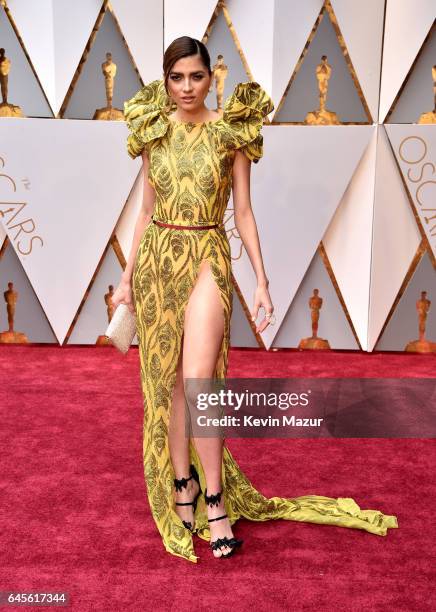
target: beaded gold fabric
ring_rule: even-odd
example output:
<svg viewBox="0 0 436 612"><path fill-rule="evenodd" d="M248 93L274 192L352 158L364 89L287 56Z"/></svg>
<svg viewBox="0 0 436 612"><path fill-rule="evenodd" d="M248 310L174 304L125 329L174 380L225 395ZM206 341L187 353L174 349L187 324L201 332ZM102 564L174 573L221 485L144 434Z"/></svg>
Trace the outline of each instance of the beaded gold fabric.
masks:
<svg viewBox="0 0 436 612"><path fill-rule="evenodd" d="M128 127L127 152L134 159L145 149L150 162L148 178L156 193L154 218L177 225L207 225L218 222L222 227L203 230L184 230L162 227L150 222L145 230L138 248L132 279L133 295L137 317L141 378L144 406L143 441L143 466L151 512L168 552L194 562L199 558L195 554L191 532L184 527L175 510L173 481L174 475L168 445L168 431L171 400L182 342L184 314L202 260L207 259L220 296L224 315L224 334L216 366L215 377L224 380L227 372L232 308L231 258L230 246L222 224L232 185L232 168L237 148L256 164L263 154L262 124L264 119L273 109L272 99L256 82L238 83L225 103L222 117L218 120L198 123L174 121L168 117L173 111L161 80L155 80L142 87L134 97L124 103L124 112ZM350 498L333 498L311 495L293 498L265 497L248 481L224 442L222 472L226 511L232 524L241 517L260 522L278 518L362 529L385 536L388 527L398 527L396 518L374 510L363 510ZM208 541L210 536L204 499L200 497L195 518L198 536ZM197 468L203 492L206 485L203 469L192 440L190 444L190 461Z"/></svg>

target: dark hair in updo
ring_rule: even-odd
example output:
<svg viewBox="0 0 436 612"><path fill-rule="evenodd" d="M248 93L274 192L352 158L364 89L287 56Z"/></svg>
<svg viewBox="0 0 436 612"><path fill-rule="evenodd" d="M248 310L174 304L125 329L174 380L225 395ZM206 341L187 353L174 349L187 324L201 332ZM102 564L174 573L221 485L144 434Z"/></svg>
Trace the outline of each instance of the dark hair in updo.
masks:
<svg viewBox="0 0 436 612"><path fill-rule="evenodd" d="M202 61L210 76L212 72L210 62L210 56L205 44L198 40L187 36L183 36L174 40L167 48L164 55L163 66L165 87L167 90L167 84L170 72L174 64L181 58L194 55L200 55Z"/></svg>

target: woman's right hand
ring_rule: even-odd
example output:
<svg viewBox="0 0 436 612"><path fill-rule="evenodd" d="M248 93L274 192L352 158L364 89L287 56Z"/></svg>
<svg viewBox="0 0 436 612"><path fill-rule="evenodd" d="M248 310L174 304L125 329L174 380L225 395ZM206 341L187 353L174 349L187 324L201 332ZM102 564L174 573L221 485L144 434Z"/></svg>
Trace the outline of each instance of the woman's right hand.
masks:
<svg viewBox="0 0 436 612"><path fill-rule="evenodd" d="M112 303L115 308L121 303L126 304L131 312L134 313L135 311L132 298L132 289L131 282L127 280L122 279L119 284L114 293L112 297Z"/></svg>

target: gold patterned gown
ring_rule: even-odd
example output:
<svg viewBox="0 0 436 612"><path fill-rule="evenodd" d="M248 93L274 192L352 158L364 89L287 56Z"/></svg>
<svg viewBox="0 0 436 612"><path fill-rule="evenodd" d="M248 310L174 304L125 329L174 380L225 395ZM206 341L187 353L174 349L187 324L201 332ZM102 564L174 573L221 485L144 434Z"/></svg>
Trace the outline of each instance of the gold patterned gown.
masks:
<svg viewBox="0 0 436 612"><path fill-rule="evenodd" d="M134 159L145 148L150 162L148 178L156 193L154 218L176 225L206 225L218 222L222 227L205 230L183 230L162 227L151 222L146 228L139 244L132 277L132 289L137 317L141 378L144 406L143 439L143 464L150 508L166 549L170 553L197 562L191 532L184 527L175 510L173 481L174 475L168 444L168 429L172 395L183 334L184 312L202 260L207 258L220 295L224 313L224 334L216 366L215 377L224 380L227 372L232 307L231 252L226 233L222 225L232 186L232 166L236 148L256 163L263 155L263 140L261 132L263 120L273 109L272 100L256 82L238 83L225 103L222 117L218 120L198 123L174 121L167 116L176 108L171 107L162 80L155 80L142 87L134 97L124 103L124 112L128 127L127 152ZM375 510L361 510L353 499L307 495L294 498L266 497L256 490L241 470L224 442L222 472L226 512L232 525L240 517L256 521L283 519L356 528L385 536L389 527L398 527L397 518ZM206 540L211 540L204 499L200 497L195 516L197 535ZM190 445L190 461L197 468L203 492L206 486L204 473L192 439Z"/></svg>

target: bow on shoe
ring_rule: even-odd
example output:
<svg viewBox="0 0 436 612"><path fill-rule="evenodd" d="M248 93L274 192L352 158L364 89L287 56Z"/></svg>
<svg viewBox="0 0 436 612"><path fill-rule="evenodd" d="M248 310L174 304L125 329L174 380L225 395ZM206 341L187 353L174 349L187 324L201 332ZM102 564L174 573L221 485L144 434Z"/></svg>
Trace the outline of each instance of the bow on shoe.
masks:
<svg viewBox="0 0 436 612"><path fill-rule="evenodd" d="M193 477L191 476L188 478L174 479L174 482L175 488L177 492L181 492L183 488L186 488L187 486L187 482Z"/></svg>
<svg viewBox="0 0 436 612"><path fill-rule="evenodd" d="M221 500L221 496L222 492L221 491L216 494L208 495L207 495L205 491L205 501L208 505L212 506L214 505L218 506Z"/></svg>

